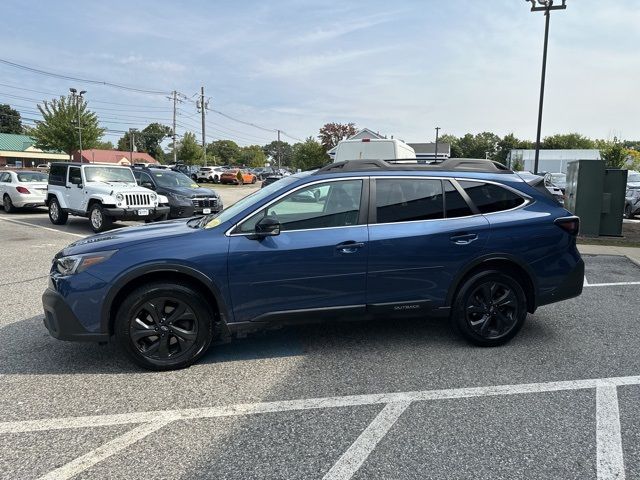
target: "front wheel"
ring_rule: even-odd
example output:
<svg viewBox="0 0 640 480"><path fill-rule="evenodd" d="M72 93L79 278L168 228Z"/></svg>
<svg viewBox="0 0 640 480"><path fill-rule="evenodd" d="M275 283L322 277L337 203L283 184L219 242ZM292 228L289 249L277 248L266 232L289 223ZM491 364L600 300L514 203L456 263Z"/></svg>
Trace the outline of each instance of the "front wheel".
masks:
<svg viewBox="0 0 640 480"><path fill-rule="evenodd" d="M16 207L14 206L10 197L8 194L5 194L3 198L3 206L6 213L12 213L16 211Z"/></svg>
<svg viewBox="0 0 640 480"><path fill-rule="evenodd" d="M625 208L624 213L624 217L628 219L632 219L633 217L632 213L632 209L630 205L626 205Z"/></svg>
<svg viewBox="0 0 640 480"><path fill-rule="evenodd" d="M112 224L112 218L105 214L102 205L98 203L94 203L90 208L89 215L90 222L92 230L96 233L102 232Z"/></svg>
<svg viewBox="0 0 640 480"><path fill-rule="evenodd" d="M158 282L146 285L130 293L121 306L117 314L115 332L118 343L124 350L138 365L151 370L170 370L188 367L204 354L210 345L213 335L212 312L208 305L201 299L202 295L187 286L171 283Z"/></svg>
<svg viewBox="0 0 640 480"><path fill-rule="evenodd" d="M220 179L217 175L213 177L213 183L216 184L220 183Z"/></svg>
<svg viewBox="0 0 640 480"><path fill-rule="evenodd" d="M464 281L454 301L454 306L451 320L454 327L462 336L475 345L486 347L498 346L507 342L515 336L521 328L527 315L527 305L525 293L520 283L510 275L497 271L483 271L475 274Z"/></svg>
<svg viewBox="0 0 640 480"><path fill-rule="evenodd" d="M56 197L52 197L49 202L49 217L51 222L55 225L63 225L67 222L68 218L68 213L62 210L58 201Z"/></svg>

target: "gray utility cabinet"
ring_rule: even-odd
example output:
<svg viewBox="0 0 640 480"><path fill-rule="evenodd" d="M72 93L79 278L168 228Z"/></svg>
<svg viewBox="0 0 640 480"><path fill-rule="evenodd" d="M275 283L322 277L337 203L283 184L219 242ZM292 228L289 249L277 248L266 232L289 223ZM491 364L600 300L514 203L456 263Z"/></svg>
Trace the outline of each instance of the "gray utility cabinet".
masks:
<svg viewBox="0 0 640 480"><path fill-rule="evenodd" d="M606 169L605 161L579 160L568 163L565 207L580 218L581 222L580 226L581 234L593 236L622 236L622 228L627 176L627 170L613 169Z"/></svg>

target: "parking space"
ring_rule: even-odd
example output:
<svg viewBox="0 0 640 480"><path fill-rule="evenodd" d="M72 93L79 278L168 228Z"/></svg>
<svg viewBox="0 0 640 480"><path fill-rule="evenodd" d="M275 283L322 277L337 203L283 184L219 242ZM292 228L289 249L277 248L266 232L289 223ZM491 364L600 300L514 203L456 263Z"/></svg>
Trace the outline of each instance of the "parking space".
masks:
<svg viewBox="0 0 640 480"><path fill-rule="evenodd" d="M581 297L537 310L511 344L495 349L475 348L458 339L440 319L300 326L254 335L213 349L195 366L178 372L154 373L138 370L114 347L60 342L49 337L42 324L40 297L51 257L66 244L88 233L86 224L49 229L47 214L0 215L1 264L0 355L0 478L288 478L394 478L580 478L640 478L640 331L637 327L640 268L624 257L585 255L587 287Z"/></svg>

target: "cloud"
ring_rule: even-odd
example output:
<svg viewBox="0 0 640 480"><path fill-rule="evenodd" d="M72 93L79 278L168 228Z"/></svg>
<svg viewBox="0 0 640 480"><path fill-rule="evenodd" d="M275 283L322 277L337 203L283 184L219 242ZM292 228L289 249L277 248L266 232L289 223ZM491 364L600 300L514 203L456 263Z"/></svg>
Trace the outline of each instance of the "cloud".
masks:
<svg viewBox="0 0 640 480"><path fill-rule="evenodd" d="M359 31L369 29L382 24L391 22L396 20L400 12L385 12L358 18L344 18L340 21L333 19L331 27L319 27L309 32L293 38L289 42L290 44L311 43L333 40L346 35Z"/></svg>

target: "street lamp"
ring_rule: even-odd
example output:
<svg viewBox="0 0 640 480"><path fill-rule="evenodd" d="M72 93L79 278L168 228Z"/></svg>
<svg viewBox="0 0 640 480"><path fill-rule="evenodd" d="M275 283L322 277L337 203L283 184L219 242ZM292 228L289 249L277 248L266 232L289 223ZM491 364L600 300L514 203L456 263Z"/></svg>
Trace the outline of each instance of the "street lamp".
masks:
<svg viewBox="0 0 640 480"><path fill-rule="evenodd" d="M435 163L438 163L438 147L439 133L440 127L435 127L436 134L435 141Z"/></svg>
<svg viewBox="0 0 640 480"><path fill-rule="evenodd" d="M547 52L550 15L551 10L562 10L566 9L566 0L562 0L562 5L554 5L554 0L537 0L537 6L536 4L536 0L524 0L527 2L532 4L531 12L544 11L546 19L545 24L545 30L543 54L540 94L537 131L534 166L534 174L538 173L540 147L541 143L541 134L542 118L544 95L546 71Z"/></svg>
<svg viewBox="0 0 640 480"><path fill-rule="evenodd" d="M81 132L82 128L81 125L80 104L83 98L83 94L87 93L84 89L78 93L76 88L69 88L71 95L75 102L77 111L77 118L79 137L79 144L80 162L82 162L82 139Z"/></svg>

